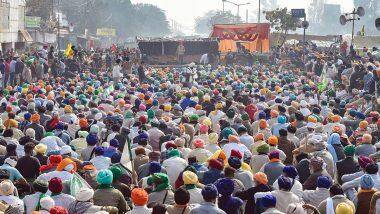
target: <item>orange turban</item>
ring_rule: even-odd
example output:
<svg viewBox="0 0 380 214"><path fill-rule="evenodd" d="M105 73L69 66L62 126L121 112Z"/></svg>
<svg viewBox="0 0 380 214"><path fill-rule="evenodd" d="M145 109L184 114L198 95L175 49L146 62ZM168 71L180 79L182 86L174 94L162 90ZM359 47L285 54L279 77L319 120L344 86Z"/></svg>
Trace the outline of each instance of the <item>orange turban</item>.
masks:
<svg viewBox="0 0 380 214"><path fill-rule="evenodd" d="M86 128L88 125L87 119L83 118L82 117L79 121L79 126L82 128Z"/></svg>
<svg viewBox="0 0 380 214"><path fill-rule="evenodd" d="M340 136L342 134L342 130L340 126L333 126L332 130L334 134L335 133L338 133Z"/></svg>
<svg viewBox="0 0 380 214"><path fill-rule="evenodd" d="M266 120L262 119L259 121L259 127L262 129L266 129L267 128L267 124Z"/></svg>
<svg viewBox="0 0 380 214"><path fill-rule="evenodd" d="M372 136L369 134L364 134L362 138L362 142L365 143L371 143L372 141Z"/></svg>
<svg viewBox="0 0 380 214"><path fill-rule="evenodd" d="M316 117L312 116L309 116L308 118L308 122L317 123L318 122Z"/></svg>
<svg viewBox="0 0 380 214"><path fill-rule="evenodd" d="M219 159L223 161L224 165L228 164L227 163L227 157L224 151L222 150L217 150L209 159L209 160L212 159Z"/></svg>
<svg viewBox="0 0 380 214"><path fill-rule="evenodd" d="M56 171L64 171L64 170L69 172L72 173L76 171L76 163L72 160L70 158L66 158L62 160L57 166Z"/></svg>
<svg viewBox="0 0 380 214"><path fill-rule="evenodd" d="M260 133L259 133L255 135L254 140L256 142L262 140L260 141L264 140L264 134Z"/></svg>
<svg viewBox="0 0 380 214"><path fill-rule="evenodd" d="M132 202L137 206L143 206L147 204L148 200L148 194L144 189L140 188L136 188L132 190L131 195Z"/></svg>
<svg viewBox="0 0 380 214"><path fill-rule="evenodd" d="M233 142L238 143L239 141L239 140L238 136L234 135L229 135L228 140L230 141L228 142Z"/></svg>
<svg viewBox="0 0 380 214"><path fill-rule="evenodd" d="M275 136L270 136L268 139L268 144L272 146L274 146L278 145L278 138Z"/></svg>
<svg viewBox="0 0 380 214"><path fill-rule="evenodd" d="M32 115L30 119L32 123L34 123L40 121L40 115L37 113L36 113Z"/></svg>
<svg viewBox="0 0 380 214"><path fill-rule="evenodd" d="M359 123L359 127L362 129L366 129L368 125L368 122L364 120Z"/></svg>
<svg viewBox="0 0 380 214"><path fill-rule="evenodd" d="M18 122L16 120L12 119L9 119L4 122L4 126L7 128L18 128Z"/></svg>
<svg viewBox="0 0 380 214"><path fill-rule="evenodd" d="M278 111L274 110L271 110L270 113L271 118L274 118L278 116L279 115Z"/></svg>
<svg viewBox="0 0 380 214"><path fill-rule="evenodd" d="M262 184L266 185L268 182L268 180L266 174L262 173L263 172L259 172L254 174L254 179L261 184Z"/></svg>
<svg viewBox="0 0 380 214"><path fill-rule="evenodd" d="M339 115L333 115L331 118L331 120L335 123L336 123L340 122L341 118Z"/></svg>

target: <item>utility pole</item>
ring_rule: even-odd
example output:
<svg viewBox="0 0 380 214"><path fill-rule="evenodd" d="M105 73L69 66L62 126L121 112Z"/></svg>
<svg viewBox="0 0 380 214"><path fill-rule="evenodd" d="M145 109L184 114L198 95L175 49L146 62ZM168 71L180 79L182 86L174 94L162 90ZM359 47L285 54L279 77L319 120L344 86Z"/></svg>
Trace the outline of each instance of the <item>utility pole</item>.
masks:
<svg viewBox="0 0 380 214"><path fill-rule="evenodd" d="M261 15L261 0L259 0L258 11L258 23L260 23L261 19L260 21Z"/></svg>
<svg viewBox="0 0 380 214"><path fill-rule="evenodd" d="M61 51L60 46L60 10L59 12L60 4L60 0L57 0L57 12L58 10L57 16L57 20L58 18L57 23L58 38L57 42L58 41L57 47L58 49L58 56L60 59L60 49Z"/></svg>

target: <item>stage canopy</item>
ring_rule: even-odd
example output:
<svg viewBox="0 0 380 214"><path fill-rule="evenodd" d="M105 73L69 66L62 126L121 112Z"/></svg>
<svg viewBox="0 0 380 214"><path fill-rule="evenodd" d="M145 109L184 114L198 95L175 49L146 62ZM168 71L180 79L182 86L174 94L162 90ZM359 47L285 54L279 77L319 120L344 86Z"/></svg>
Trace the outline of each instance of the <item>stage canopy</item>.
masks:
<svg viewBox="0 0 380 214"><path fill-rule="evenodd" d="M262 23L258 24L252 23L246 24L217 24L213 26L213 30L211 34L211 38L219 38L220 40L219 50L222 52L226 52L230 49L236 52L238 43L243 46L250 51L269 52L269 48L270 27L269 23Z"/></svg>

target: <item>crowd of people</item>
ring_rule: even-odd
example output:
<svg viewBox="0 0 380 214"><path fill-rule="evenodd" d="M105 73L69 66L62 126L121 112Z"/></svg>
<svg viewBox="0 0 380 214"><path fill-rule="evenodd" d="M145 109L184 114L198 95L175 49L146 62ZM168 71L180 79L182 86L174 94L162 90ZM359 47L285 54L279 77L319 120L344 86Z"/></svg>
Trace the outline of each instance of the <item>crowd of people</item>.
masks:
<svg viewBox="0 0 380 214"><path fill-rule="evenodd" d="M380 116L378 106L380 63L367 48L359 54L354 50L322 51L313 46L291 46L275 50L266 62L256 61L247 65L228 61L227 65L198 65L192 63L185 67L157 68L141 63L132 66L130 62L137 51L116 49L110 50L80 51L74 50L73 55L65 59L55 54L53 47L18 55L11 51L1 55L6 58L0 60L2 83L0 100L0 212L13 214L22 213L82 214L89 213L130 213L134 214L157 213L182 214L240 213L293 214L314 213L329 214L380 213L380 174L378 162L380 158ZM24 70L29 70L30 78L24 75Z"/></svg>

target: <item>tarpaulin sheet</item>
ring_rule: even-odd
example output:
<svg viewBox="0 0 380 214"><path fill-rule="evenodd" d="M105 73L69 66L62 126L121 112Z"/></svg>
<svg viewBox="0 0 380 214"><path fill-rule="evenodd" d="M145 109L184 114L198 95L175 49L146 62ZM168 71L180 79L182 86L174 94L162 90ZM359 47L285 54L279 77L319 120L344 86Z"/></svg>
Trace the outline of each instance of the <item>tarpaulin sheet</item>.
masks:
<svg viewBox="0 0 380 214"><path fill-rule="evenodd" d="M220 24L214 25L211 37L218 38L224 40L247 41L254 41L257 39L264 40L269 39L270 24L266 23L261 23L259 24Z"/></svg>

